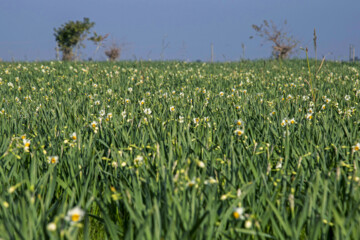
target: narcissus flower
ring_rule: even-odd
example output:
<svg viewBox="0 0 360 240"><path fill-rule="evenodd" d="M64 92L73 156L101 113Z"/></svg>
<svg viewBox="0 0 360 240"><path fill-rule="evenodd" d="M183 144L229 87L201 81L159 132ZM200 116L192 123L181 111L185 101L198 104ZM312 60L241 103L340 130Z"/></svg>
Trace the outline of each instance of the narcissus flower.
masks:
<svg viewBox="0 0 360 240"><path fill-rule="evenodd" d="M85 214L85 213L80 207L76 206L76 207L72 209L67 212L67 216L64 218L68 221L72 223L72 224L77 223L81 221Z"/></svg>
<svg viewBox="0 0 360 240"><path fill-rule="evenodd" d="M240 119L239 119L235 121L235 124L238 126L243 126L244 124L244 122Z"/></svg>
<svg viewBox="0 0 360 240"><path fill-rule="evenodd" d="M236 208L235 208L233 213L233 217L238 220L239 218L239 220L243 220L245 219L244 216L244 208L240 207Z"/></svg>
<svg viewBox="0 0 360 240"><path fill-rule="evenodd" d="M173 106L170 107L170 112L174 112L175 111L175 107Z"/></svg>
<svg viewBox="0 0 360 240"><path fill-rule="evenodd" d="M70 136L70 138L74 141L78 140L77 139L77 137L76 132L73 132Z"/></svg>
<svg viewBox="0 0 360 240"><path fill-rule="evenodd" d="M353 152L359 151L360 149L360 143L357 143L356 145L352 147Z"/></svg>
<svg viewBox="0 0 360 240"><path fill-rule="evenodd" d="M308 113L307 115L306 113L306 119L308 120L312 120L313 117L312 114Z"/></svg>
<svg viewBox="0 0 360 240"><path fill-rule="evenodd" d="M30 146L30 140L26 139L23 139L24 149L26 151L28 151Z"/></svg>
<svg viewBox="0 0 360 240"><path fill-rule="evenodd" d="M241 129L237 129L234 131L235 135L239 136L243 135L244 131Z"/></svg>
<svg viewBox="0 0 360 240"><path fill-rule="evenodd" d="M51 164L57 164L58 162L59 157L57 156L49 156L48 159L48 163Z"/></svg>
<svg viewBox="0 0 360 240"><path fill-rule="evenodd" d="M93 128L97 128L96 127L98 123L95 121L94 121L89 125Z"/></svg>
<svg viewBox="0 0 360 240"><path fill-rule="evenodd" d="M152 112L150 108L146 108L145 107L144 112L146 115L150 115Z"/></svg>

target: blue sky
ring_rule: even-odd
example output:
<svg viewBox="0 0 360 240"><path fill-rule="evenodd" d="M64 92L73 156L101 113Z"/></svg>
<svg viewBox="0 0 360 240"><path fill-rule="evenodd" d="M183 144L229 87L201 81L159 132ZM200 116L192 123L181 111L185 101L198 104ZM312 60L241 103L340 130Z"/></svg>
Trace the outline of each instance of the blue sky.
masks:
<svg viewBox="0 0 360 240"><path fill-rule="evenodd" d="M326 55L328 59L347 59L349 54L349 44L353 44L360 54L360 0L354 0L248 0L98 0L0 0L0 57L4 60L50 60L55 58L55 49L56 43L53 34L53 29L70 20L82 20L85 16L96 23L93 30L101 34L110 33L109 37L105 44L110 45L113 41L123 46L122 59L149 59L156 60L160 59L162 40L169 44L164 51L164 59L178 59L194 61L198 59L205 61L210 60L210 44L214 44L215 61L229 60L234 61L241 59L242 53L241 43L246 44L245 57L251 59L266 58L271 55L271 45L267 44L261 45L263 41L260 37L248 38L254 34L251 24L260 24L264 19L271 20L280 25L286 19L288 23L287 27L288 31L301 41L301 46L310 48L310 56L313 56L313 29L316 28L318 37L318 57ZM93 57L95 47L90 41L82 52L84 58ZM102 48L96 56L96 60L105 60ZM298 57L304 57L304 52L298 51Z"/></svg>

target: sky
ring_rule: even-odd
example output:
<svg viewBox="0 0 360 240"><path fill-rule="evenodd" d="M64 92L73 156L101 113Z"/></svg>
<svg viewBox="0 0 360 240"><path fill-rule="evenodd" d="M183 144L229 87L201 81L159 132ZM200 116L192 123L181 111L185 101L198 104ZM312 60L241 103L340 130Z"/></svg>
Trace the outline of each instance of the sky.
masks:
<svg viewBox="0 0 360 240"><path fill-rule="evenodd" d="M203 0L45 0L0 0L0 58L5 61L29 61L54 60L56 43L54 35L54 29L71 20L81 20L85 17L96 23L92 30L100 34L109 34L104 47L95 54L95 45L91 42L85 42L86 48L81 50L82 58L87 59L106 60L104 53L105 48L114 43L122 47L121 59L142 60L163 60L209 61L211 57L211 44L213 44L215 61L239 61L243 56L242 43L245 47L245 59L252 59L269 58L271 54L271 45L256 35L252 28L252 24L260 25L263 20L271 20L280 27L287 20L286 30L301 42L294 57L304 58L306 53L299 48L308 46L310 57L314 57L313 32L315 27L317 34L318 58L326 57L331 60L347 60L349 56L349 44L353 45L357 51L356 56L360 56L360 0L354 0ZM164 50L162 46L167 46Z"/></svg>

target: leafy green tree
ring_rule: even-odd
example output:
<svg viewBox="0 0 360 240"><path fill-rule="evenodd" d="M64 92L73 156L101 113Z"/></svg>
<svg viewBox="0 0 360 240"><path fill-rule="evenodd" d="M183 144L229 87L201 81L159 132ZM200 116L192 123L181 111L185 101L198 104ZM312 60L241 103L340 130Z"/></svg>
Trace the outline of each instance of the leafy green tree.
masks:
<svg viewBox="0 0 360 240"><path fill-rule="evenodd" d="M58 46L62 52L62 60L66 61L70 61L74 59L74 55L73 51L75 47L78 49L81 47L84 47L83 40L85 40L87 35L89 31L95 24L94 22L90 22L89 18L84 18L83 21L70 21L62 25L58 28L54 28L54 35Z"/></svg>

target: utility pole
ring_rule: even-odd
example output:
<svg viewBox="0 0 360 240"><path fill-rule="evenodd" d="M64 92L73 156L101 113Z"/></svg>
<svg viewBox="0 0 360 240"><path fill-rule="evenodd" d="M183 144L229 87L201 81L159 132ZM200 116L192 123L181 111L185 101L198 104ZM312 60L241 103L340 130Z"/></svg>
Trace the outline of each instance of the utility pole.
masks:
<svg viewBox="0 0 360 240"><path fill-rule="evenodd" d="M352 60L352 55L353 51L352 50L353 47L350 43L349 48L349 62L353 61Z"/></svg>
<svg viewBox="0 0 360 240"><path fill-rule="evenodd" d="M245 44L243 43L241 44L242 48L242 60L245 60Z"/></svg>
<svg viewBox="0 0 360 240"><path fill-rule="evenodd" d="M55 49L56 51L56 60L59 61L60 60L59 53L59 48L57 45Z"/></svg>
<svg viewBox="0 0 360 240"><path fill-rule="evenodd" d="M213 62L214 58L214 52L213 43L211 43L211 62Z"/></svg>
<svg viewBox="0 0 360 240"><path fill-rule="evenodd" d="M352 50L353 50L352 54L353 62L355 62L355 47L353 46Z"/></svg>

